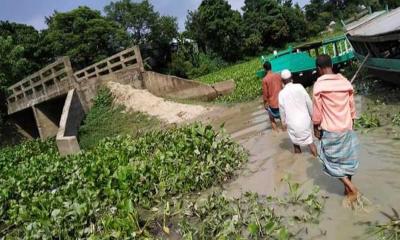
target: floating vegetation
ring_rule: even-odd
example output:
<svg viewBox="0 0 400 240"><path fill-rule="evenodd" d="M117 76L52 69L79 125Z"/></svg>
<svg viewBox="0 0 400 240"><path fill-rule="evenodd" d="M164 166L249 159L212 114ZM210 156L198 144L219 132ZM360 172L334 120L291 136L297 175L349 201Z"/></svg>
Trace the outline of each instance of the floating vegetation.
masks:
<svg viewBox="0 0 400 240"><path fill-rule="evenodd" d="M171 204L175 198L179 199L184 194L190 194L224 182L231 178L236 170L246 161L247 155L241 147L219 132L214 131L211 126L195 124L179 128L149 132L138 138L129 136L104 139L92 149L76 156L62 157L58 154L54 141L33 141L0 151L0 238L13 239L77 239L93 237L104 239L120 239L153 236L152 226L159 221L154 220L157 214L151 211L163 204Z"/></svg>
<svg viewBox="0 0 400 240"><path fill-rule="evenodd" d="M380 121L377 115L373 113L367 113L369 112L361 114L360 118L356 119L355 123L355 127L356 129L369 128L375 128L380 126Z"/></svg>
<svg viewBox="0 0 400 240"><path fill-rule="evenodd" d="M310 237L308 231L307 224L314 223L316 228L324 205L322 197L318 195L319 189L315 187L308 195L299 190L300 184L287 181L290 189L287 197L262 197L255 193L247 193L237 199L230 199L218 193L213 193L206 198L190 204L185 204L189 206L185 211L186 217L180 220L179 225L179 231L183 239L275 239L279 240L294 239L301 239L305 236ZM318 237L322 231L317 231Z"/></svg>
<svg viewBox="0 0 400 240"><path fill-rule="evenodd" d="M398 211L396 211L393 207L392 210L392 214L381 212L389 221L388 223L382 224L377 223L369 229L369 234L376 237L381 240L399 240L400 238L400 217Z"/></svg>

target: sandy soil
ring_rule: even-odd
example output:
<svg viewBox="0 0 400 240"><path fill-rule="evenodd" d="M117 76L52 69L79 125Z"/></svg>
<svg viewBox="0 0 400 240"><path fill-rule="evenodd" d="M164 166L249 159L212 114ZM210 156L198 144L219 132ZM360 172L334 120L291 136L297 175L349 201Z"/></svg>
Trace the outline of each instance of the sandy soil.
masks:
<svg viewBox="0 0 400 240"><path fill-rule="evenodd" d="M207 107L199 105L184 104L171 101L158 97L145 90L136 89L128 85L125 85L113 82L109 82L107 85L111 91L115 98L115 103L125 106L128 111L136 111L146 113L151 116L156 117L168 123L179 123L195 119L204 114L214 110L213 107Z"/></svg>

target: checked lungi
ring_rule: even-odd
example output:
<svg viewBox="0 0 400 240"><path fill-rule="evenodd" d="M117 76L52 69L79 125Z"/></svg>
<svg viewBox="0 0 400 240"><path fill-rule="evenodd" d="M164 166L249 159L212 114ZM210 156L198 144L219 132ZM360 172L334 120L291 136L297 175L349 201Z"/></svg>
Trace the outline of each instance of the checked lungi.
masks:
<svg viewBox="0 0 400 240"><path fill-rule="evenodd" d="M341 133L331 132L323 130L321 139L320 143L319 154L320 161L322 162L324 172L330 176L337 178L342 178L348 176L353 176L355 172L359 165L358 156L358 152L359 144L358 139L354 131L348 131Z"/></svg>

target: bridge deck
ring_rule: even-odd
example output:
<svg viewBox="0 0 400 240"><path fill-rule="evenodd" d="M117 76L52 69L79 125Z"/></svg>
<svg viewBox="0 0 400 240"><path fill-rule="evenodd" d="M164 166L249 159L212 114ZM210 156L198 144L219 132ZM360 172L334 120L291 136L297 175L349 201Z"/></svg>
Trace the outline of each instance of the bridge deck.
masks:
<svg viewBox="0 0 400 240"><path fill-rule="evenodd" d="M70 62L69 57L62 57L53 63L29 76L8 88L10 94L7 99L8 105L8 115L22 110L44 101L48 100L54 97L59 96L68 92L68 90L74 87L74 82L73 71Z"/></svg>
<svg viewBox="0 0 400 240"><path fill-rule="evenodd" d="M51 64L27 77L8 88L9 96L7 99L8 107L8 114L12 114L40 103L65 94L71 89L76 88L85 83L85 81L91 78L95 78L115 72L119 71L128 67L133 67L144 71L140 51L138 47L133 47L124 50L97 63L96 63L74 73L70 61L69 57L63 57Z"/></svg>

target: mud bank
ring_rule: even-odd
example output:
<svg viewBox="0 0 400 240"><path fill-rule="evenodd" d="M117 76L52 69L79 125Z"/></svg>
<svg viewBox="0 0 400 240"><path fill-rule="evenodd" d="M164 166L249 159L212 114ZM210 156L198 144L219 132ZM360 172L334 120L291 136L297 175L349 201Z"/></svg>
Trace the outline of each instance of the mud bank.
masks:
<svg viewBox="0 0 400 240"><path fill-rule="evenodd" d="M259 101L249 103L238 105L221 112L217 116L210 116L207 120L217 127L224 123L227 130L235 140L242 144L249 151L250 155L248 164L239 174L235 180L224 186L224 191L234 198L246 192L256 192L263 195L281 196L288 193L287 185L281 181L285 175L290 174L293 181L301 183L303 190L308 191L314 185L320 186L322 196L326 196L326 204L320 223L317 228L325 235L317 239L377 239L365 235L367 222L386 221L380 212L389 210L393 207L398 209L398 196L400 196L400 182L398 178L400 171L400 141L388 138L384 130L365 133L358 133L361 145L360 154L360 166L354 178L355 183L366 198L371 201L371 205L367 206L362 210L353 211L342 206L343 194L344 190L340 182L327 176L322 172L320 162L309 153L307 149L303 149L303 155L293 155L292 146L286 133L273 133L267 120L267 116ZM359 99L358 104L359 110L362 105Z"/></svg>

